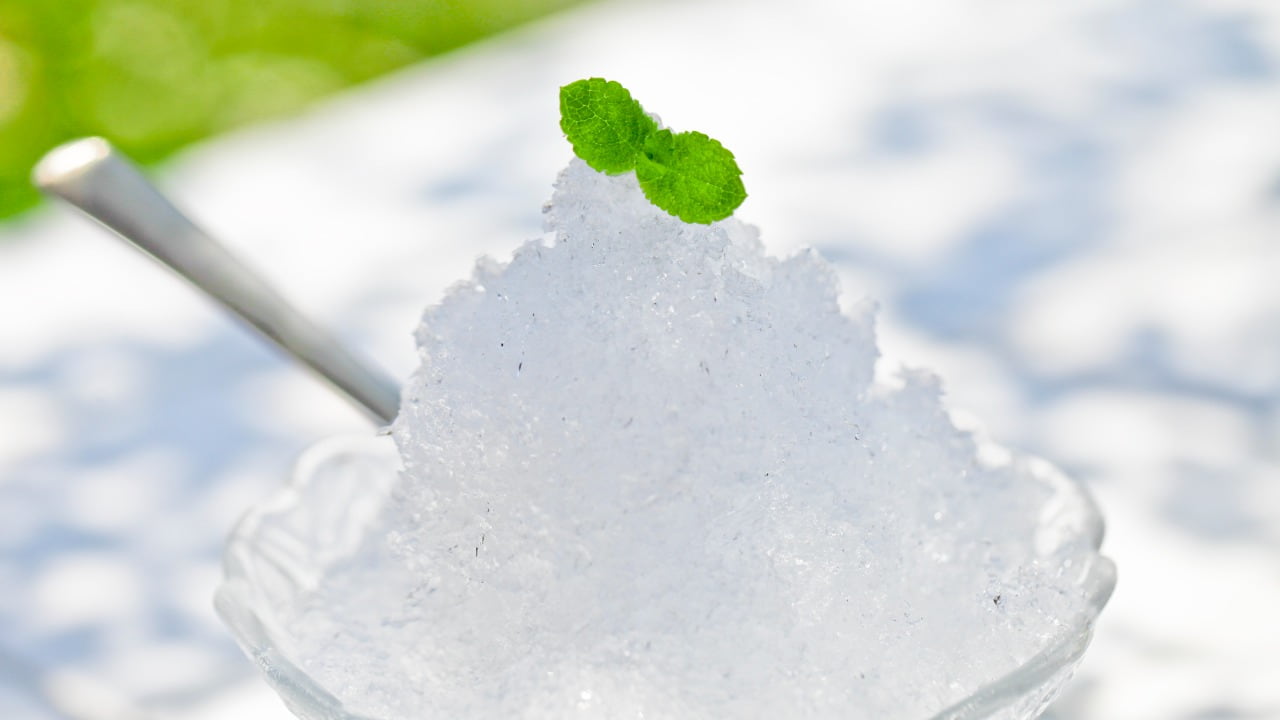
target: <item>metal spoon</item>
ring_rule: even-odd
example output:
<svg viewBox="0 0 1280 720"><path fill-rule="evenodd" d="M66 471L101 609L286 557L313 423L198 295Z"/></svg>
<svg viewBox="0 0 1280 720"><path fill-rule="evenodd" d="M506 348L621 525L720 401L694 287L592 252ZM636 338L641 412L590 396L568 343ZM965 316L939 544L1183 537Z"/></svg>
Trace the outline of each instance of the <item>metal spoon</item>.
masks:
<svg viewBox="0 0 1280 720"><path fill-rule="evenodd" d="M33 181L42 191L61 198L187 279L286 353L305 364L378 422L388 425L398 413L399 385L384 373L353 354L287 303L268 283L229 253L225 247L189 220L145 178L131 162L102 138L92 137L69 142L48 152L34 168Z"/></svg>

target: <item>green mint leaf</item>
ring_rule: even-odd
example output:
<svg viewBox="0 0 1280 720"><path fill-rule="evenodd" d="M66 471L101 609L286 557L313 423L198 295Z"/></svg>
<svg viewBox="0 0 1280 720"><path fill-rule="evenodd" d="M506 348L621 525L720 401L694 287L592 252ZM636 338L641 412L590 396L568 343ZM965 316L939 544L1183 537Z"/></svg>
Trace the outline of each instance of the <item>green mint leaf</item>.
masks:
<svg viewBox="0 0 1280 720"><path fill-rule="evenodd" d="M561 127L579 157L595 170L611 174L617 174L634 169L646 139L657 130L655 121L645 114L641 106L621 84L599 78L591 78L566 85L560 89Z"/></svg>
<svg viewBox="0 0 1280 720"><path fill-rule="evenodd" d="M659 130L655 122L619 83L591 77L560 88L561 127L579 157L595 170L614 175L635 169L642 192L653 204L686 222L707 224L728 217L745 200L746 194L734 156L717 141L701 133Z"/></svg>
<svg viewBox="0 0 1280 720"><path fill-rule="evenodd" d="M732 153L715 140L699 132L684 132L675 134L665 129L649 135L636 162L636 174L643 192L653 204L686 222L707 224L728 217L747 197L739 169Z"/></svg>

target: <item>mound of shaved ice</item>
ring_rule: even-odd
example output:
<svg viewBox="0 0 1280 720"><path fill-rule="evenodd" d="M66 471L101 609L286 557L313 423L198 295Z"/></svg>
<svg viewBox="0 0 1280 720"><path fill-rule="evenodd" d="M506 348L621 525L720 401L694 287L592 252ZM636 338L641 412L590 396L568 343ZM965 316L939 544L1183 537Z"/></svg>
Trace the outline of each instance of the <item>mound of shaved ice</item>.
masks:
<svg viewBox="0 0 1280 720"><path fill-rule="evenodd" d="M877 356L870 305L842 315L834 271L812 252L781 260L766 256L756 231L732 218L709 226L685 224L648 203L632 175L606 176L575 160L562 174L546 212L548 235L518 248L509 264L482 259L473 275L427 312L417 334L422 364L404 391L402 412L393 429L404 468L359 554L335 566L289 617L305 670L338 695L351 713L387 720L502 718L927 718L1010 671L1046 646L1085 605L1072 559L1094 552L1083 539L1066 542L1036 534L1052 490L1024 459L985 460L972 436L955 428L940 403L938 382L926 373L905 372L891 382L874 381Z"/></svg>

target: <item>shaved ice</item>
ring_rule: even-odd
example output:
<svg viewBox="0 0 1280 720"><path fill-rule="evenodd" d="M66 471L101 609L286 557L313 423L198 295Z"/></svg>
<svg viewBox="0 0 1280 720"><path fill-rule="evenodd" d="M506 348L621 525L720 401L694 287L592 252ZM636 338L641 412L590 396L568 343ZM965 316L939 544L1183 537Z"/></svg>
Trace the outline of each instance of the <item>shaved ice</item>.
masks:
<svg viewBox="0 0 1280 720"><path fill-rule="evenodd" d="M300 666L354 715L382 720L624 718L930 718L1015 670L1078 629L1077 616L1097 610L1080 579L1096 556L1096 538L1054 525L1056 474L1042 462L993 451L951 423L934 376L915 370L878 380L872 305L841 313L836 274L812 251L781 259L767 256L755 229L732 218L709 225L688 225L648 203L631 175L605 176L575 158L560 177L546 212L547 236L525 243L506 264L488 259L425 314L416 336L422 363L403 391L402 410L392 429L403 468L352 556L339 559L282 616ZM1023 713L1037 714L1048 697L1035 697Z"/></svg>

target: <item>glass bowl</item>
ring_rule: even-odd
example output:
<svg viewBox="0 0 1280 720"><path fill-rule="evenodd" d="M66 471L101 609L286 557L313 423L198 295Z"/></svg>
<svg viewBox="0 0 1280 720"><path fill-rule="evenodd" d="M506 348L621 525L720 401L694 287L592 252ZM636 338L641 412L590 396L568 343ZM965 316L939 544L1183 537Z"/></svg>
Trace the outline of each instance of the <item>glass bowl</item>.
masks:
<svg viewBox="0 0 1280 720"><path fill-rule="evenodd" d="M381 720L348 712L336 695L302 670L288 629L281 624L280 609L293 606L319 583L327 568L353 556L359 549L365 531L389 497L400 461L392 438L383 435L332 438L313 446L299 459L291 483L247 513L231 535L224 557L224 579L215 596L215 606L248 656L255 662L292 712L304 720ZM1053 492L1043 511L1037 541L1056 547L1084 542L1093 549L1077 576L1087 606L1064 624L1062 633L1026 662L927 720L1025 720L1041 714L1073 672L1091 638L1094 622L1115 587L1115 569L1111 561L1097 552L1103 537L1103 520L1085 488L1062 475L1046 463L1031 463L1033 478L1046 484Z"/></svg>

